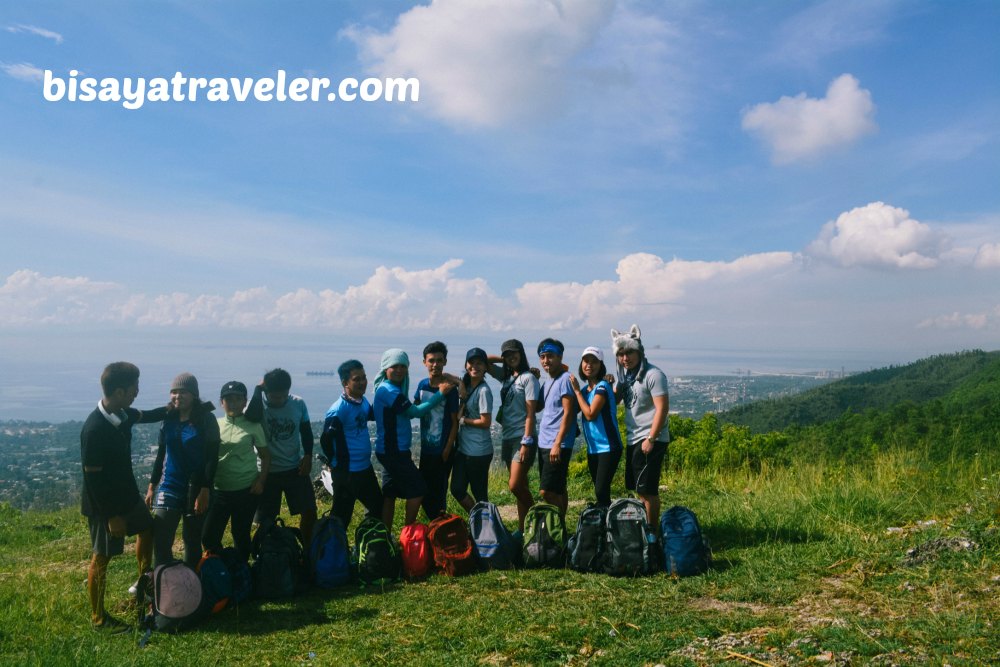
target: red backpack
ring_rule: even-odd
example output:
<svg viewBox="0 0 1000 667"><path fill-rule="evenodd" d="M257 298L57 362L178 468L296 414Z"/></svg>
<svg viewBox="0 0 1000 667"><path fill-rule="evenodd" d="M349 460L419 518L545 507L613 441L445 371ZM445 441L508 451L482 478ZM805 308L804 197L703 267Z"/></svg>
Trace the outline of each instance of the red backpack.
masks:
<svg viewBox="0 0 1000 667"><path fill-rule="evenodd" d="M415 523L403 527L400 533L400 539L402 554L403 571L406 578L412 581L423 578L432 572L434 560L431 544L428 538L429 530L427 524Z"/></svg>
<svg viewBox="0 0 1000 667"><path fill-rule="evenodd" d="M447 576L459 576L475 572L478 568L475 553L466 522L456 514L443 514L429 524L429 537L433 550L435 564L443 570Z"/></svg>

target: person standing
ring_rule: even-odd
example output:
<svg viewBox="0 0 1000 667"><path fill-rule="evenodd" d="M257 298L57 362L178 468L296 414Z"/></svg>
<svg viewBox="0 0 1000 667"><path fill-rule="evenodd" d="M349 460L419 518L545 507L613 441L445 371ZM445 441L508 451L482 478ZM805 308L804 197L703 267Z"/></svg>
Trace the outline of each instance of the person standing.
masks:
<svg viewBox="0 0 1000 667"><path fill-rule="evenodd" d="M183 520L182 537L184 548L184 563L193 568L198 564L202 551L202 533L218 460L220 438L218 421L212 413L214 405L200 400L197 378L189 373L182 373L173 380L170 392L170 404L174 409L164 422L159 433L157 454L153 467L145 500L147 506L153 510L153 566L164 564L173 559L172 549L178 525Z"/></svg>
<svg viewBox="0 0 1000 667"><path fill-rule="evenodd" d="M251 548L251 524L268 476L270 459L266 437L261 425L246 418L244 412L247 402L247 388L241 381L229 381L222 388L219 395L226 415L218 420L220 435L219 454L212 495L202 538L204 548L213 553L221 552L223 535L227 525L231 526L234 545L244 560L249 559Z"/></svg>
<svg viewBox="0 0 1000 667"><path fill-rule="evenodd" d="M583 432L587 445L587 458L589 471L594 485L597 505L608 507L611 503L611 484L621 458L623 448L619 431L613 388L605 378L607 373L602 350L596 347L588 347L583 351L579 368L579 380L571 375L571 382L583 420ZM587 382L586 386L581 387L580 381Z"/></svg>
<svg viewBox="0 0 1000 667"><path fill-rule="evenodd" d="M628 443L626 451L626 488L637 492L646 507L648 521L659 531L659 482L669 444L669 399L667 378L663 371L649 363L644 350L639 327L633 324L629 332L622 333L612 329L611 333L617 364L616 393L626 409L625 416Z"/></svg>
<svg viewBox="0 0 1000 667"><path fill-rule="evenodd" d="M302 398L290 393L292 381L289 373L283 369L277 368L266 372L245 412L247 419L261 421L267 437L270 465L264 490L260 498L254 523L273 522L280 512L283 495L286 499L289 513L300 517L299 527L305 544L309 544L317 515L317 508L311 478L313 451L315 442L307 407Z"/></svg>
<svg viewBox="0 0 1000 667"><path fill-rule="evenodd" d="M490 356L488 372L501 383L500 395L502 416L501 423L501 456L509 471L508 487L515 498L518 512L519 530L523 532L525 517L534 501L528 485L528 474L534 462L537 448L536 417L537 403L541 395L538 379L530 370L523 344L519 340L511 339L502 343L500 356Z"/></svg>
<svg viewBox="0 0 1000 667"><path fill-rule="evenodd" d="M351 359L341 364L337 371L343 387L342 396L331 405L325 416L324 428L320 440L321 446L331 468L333 488L332 514L340 518L346 530L350 523L356 502L360 501L370 516L381 518L383 507L383 498L371 460L372 448L368 423L374 420L372 408L366 397L367 377L361 362Z"/></svg>
<svg viewBox="0 0 1000 667"><path fill-rule="evenodd" d="M538 441L539 482L540 492L545 502L557 506L564 518L568 507L567 484L568 463L571 458L576 436L575 408L576 404L568 370L563 364L564 345L558 340L547 338L540 342L537 350L542 368L550 377L543 383L543 396Z"/></svg>
<svg viewBox="0 0 1000 667"><path fill-rule="evenodd" d="M167 407L145 412L130 408L139 391L139 368L128 362L115 362L105 367L100 378L103 396L82 427L80 437L83 478L81 498L81 511L88 521L92 553L88 569L87 588L91 611L91 623L95 630L116 633L128 631L129 625L107 613L105 606L107 570L111 558L124 552L124 537L136 535L136 556L139 576L149 568L152 545L152 517L139 491L133 471L131 455L132 426L137 423L150 423L164 420L167 414Z"/></svg>
<svg viewBox="0 0 1000 667"><path fill-rule="evenodd" d="M374 383L375 387L373 409L377 430L375 446L376 457L383 467L382 491L384 500L382 518L387 527L392 528L396 498L406 499L404 524L409 525L415 522L423 497L427 490L425 481L413 462L411 453L412 433L410 422L411 418L420 418L445 400L446 396L455 387L445 379L438 386L438 392L420 405L413 405L408 397L409 391L408 371L409 363L408 355L402 349L392 348L383 353L380 364L380 372Z"/></svg>
<svg viewBox="0 0 1000 667"><path fill-rule="evenodd" d="M460 423L459 442L451 484L452 495L468 513L477 502L488 502L488 488L489 468L494 454L491 434L493 397L491 390L485 380L488 358L486 352L480 348L471 348L466 355L466 373L462 380L466 388L466 398L462 404ZM472 495L468 494L471 486Z"/></svg>

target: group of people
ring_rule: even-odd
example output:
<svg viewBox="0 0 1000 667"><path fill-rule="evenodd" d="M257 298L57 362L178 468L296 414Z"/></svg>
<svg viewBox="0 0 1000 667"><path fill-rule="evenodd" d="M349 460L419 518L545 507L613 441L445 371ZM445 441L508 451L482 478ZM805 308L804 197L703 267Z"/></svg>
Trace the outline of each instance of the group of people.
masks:
<svg viewBox="0 0 1000 667"><path fill-rule="evenodd" d="M528 471L538 462L540 498L567 513L567 469L579 429L586 440L588 465L598 504L609 505L612 480L624 455L626 487L641 497L649 517L659 516L659 480L669 440L667 377L648 362L637 325L625 333L611 330L617 373L609 376L601 348L588 347L581 353L576 375L564 362L565 348L559 340L546 338L537 345L538 363L549 377L541 384L520 340L506 340L495 356L478 347L467 350L462 378L446 373L448 347L438 340L425 346L422 360L428 374L410 395L408 354L399 348L383 353L371 401L366 397L368 380L362 363L351 358L337 368L343 392L326 413L320 444L330 467L334 492L332 511L348 527L357 502L391 528L398 498L404 500L404 524L415 523L421 507L429 521L445 511L448 491L466 511L488 498L488 474L494 454L491 430L494 418L501 427L501 456L509 474L509 487L516 500L520 530L535 498L528 486ZM87 576L94 629L123 630L128 626L107 613L103 604L109 558L122 552L125 535L135 535L139 573L170 560L177 529L181 522L185 562L194 567L204 551L218 553L227 524L240 556L249 558L251 525L273 520L279 513L283 495L307 543L318 514L311 481L314 438L305 402L290 393L292 377L282 369L269 370L250 396L242 381L227 382L219 393L225 416L216 419L212 403L201 400L197 378L184 372L172 381L169 406L145 412L131 408L138 392L139 368L125 361L107 365L101 378L103 397L80 431L84 478L82 508L89 522L93 554ZM131 466L131 428L135 423L161 422L158 451L144 499L140 494ZM420 418L420 461L413 461L411 419ZM500 407L493 417L494 400L486 375L500 382ZM617 418L617 404L624 403L627 441L622 443ZM382 469L380 485L371 459L373 451ZM374 444L367 425L376 422Z"/></svg>

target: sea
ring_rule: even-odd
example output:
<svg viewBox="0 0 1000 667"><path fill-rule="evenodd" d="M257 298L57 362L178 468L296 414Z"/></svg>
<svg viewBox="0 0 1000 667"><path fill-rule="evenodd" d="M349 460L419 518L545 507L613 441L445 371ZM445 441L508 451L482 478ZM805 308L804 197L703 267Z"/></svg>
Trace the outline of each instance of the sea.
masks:
<svg viewBox="0 0 1000 667"><path fill-rule="evenodd" d="M269 368L282 367L289 371L293 379L292 392L304 398L313 420L319 420L342 390L335 372L341 362L354 357L363 363L369 376L369 396L383 351L394 346L409 352L413 387L424 372L420 362L422 347L434 338L424 333L358 336L305 332L261 333L223 329L132 330L122 331L66 329L56 326L28 331L0 331L0 419L45 422L79 421L85 419L101 397L99 378L104 365L113 361L128 360L141 367L140 392L134 406L143 409L166 404L172 379L181 372L191 372L198 378L202 399L218 403L218 391L224 383L237 379L252 388ZM914 361L921 357L901 350L827 349L782 350L669 348L647 343L647 356L671 377L760 373L849 373ZM494 332L482 336L465 332L443 338L449 347L448 372L461 375L466 350L476 345L497 353L501 342L509 336ZM561 333L557 335L567 346L566 362L575 367L578 351L594 343L594 335ZM614 368L608 341L603 342L609 368ZM523 337L530 354L537 337Z"/></svg>

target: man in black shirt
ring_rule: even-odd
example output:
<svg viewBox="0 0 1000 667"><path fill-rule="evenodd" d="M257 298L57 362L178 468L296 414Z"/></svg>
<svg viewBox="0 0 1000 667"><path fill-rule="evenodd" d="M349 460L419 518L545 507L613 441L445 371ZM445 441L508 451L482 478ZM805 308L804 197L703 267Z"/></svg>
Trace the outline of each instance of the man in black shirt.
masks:
<svg viewBox="0 0 1000 667"><path fill-rule="evenodd" d="M116 633L126 631L129 626L105 612L104 601L107 569L110 558L123 552L125 535L137 535L136 549L139 575L149 567L152 544L151 534L152 518L138 489L133 473L131 457L131 428L135 423L162 421L166 414L166 407L144 413L130 407L138 393L139 368L127 361L108 364L101 376L103 397L84 424L81 431L81 458L83 470L82 512L88 519L93 554L89 565L87 587L92 610L93 629Z"/></svg>

